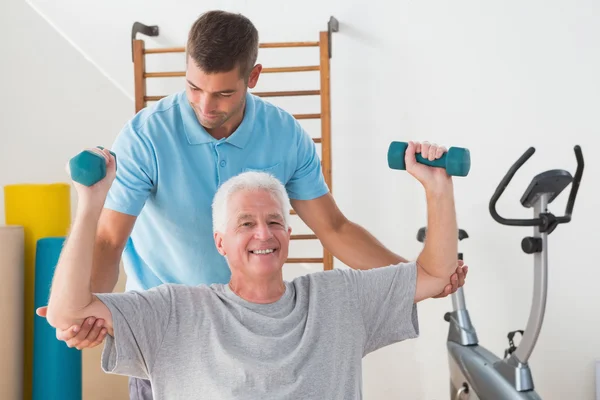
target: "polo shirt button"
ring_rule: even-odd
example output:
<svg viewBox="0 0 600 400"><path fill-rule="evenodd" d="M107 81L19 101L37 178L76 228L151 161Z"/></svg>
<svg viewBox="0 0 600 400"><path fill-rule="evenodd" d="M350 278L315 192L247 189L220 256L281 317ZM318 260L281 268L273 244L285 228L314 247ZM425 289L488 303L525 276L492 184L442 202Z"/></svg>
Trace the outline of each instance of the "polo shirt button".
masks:
<svg viewBox="0 0 600 400"><path fill-rule="evenodd" d="M225 159L224 161L223 159L220 163L221 168L222 167L225 167L226 163Z"/></svg>

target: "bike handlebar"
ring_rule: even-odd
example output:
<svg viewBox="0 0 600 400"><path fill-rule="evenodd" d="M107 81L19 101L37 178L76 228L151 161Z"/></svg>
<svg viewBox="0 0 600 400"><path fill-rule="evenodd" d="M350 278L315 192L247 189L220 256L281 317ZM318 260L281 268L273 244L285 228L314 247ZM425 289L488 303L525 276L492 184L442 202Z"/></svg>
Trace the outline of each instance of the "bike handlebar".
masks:
<svg viewBox="0 0 600 400"><path fill-rule="evenodd" d="M535 148L530 146L510 168L497 187L489 203L489 210L494 220L504 225L517 226L534 226L543 225L544 222L542 218L522 219L517 219L505 218L499 215L496 209L496 203L514 176L518 169L522 167L535 152ZM556 223L565 223L570 222L573 209L584 167L584 161L580 146L576 145L574 149L577 162L577 171L572 183L572 187L570 193L564 216L556 217Z"/></svg>

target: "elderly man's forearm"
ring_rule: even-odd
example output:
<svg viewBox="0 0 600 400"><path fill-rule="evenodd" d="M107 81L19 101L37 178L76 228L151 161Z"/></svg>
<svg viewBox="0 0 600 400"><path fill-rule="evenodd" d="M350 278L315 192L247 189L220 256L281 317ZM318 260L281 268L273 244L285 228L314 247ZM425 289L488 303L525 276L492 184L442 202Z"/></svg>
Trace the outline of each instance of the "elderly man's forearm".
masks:
<svg viewBox="0 0 600 400"><path fill-rule="evenodd" d="M457 263L458 241L458 231L453 190L453 186L450 182L449 185L435 191L426 191L428 221L425 245L417 260L418 265L432 276L440 278L449 278L455 271Z"/></svg>

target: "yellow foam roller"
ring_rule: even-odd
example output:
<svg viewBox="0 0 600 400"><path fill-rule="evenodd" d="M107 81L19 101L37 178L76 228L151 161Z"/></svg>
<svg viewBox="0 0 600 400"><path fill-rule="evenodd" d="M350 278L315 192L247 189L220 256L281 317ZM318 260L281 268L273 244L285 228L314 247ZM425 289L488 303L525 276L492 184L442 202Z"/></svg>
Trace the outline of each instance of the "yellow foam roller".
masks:
<svg viewBox="0 0 600 400"><path fill-rule="evenodd" d="M32 399L33 330L35 313L34 306L35 258L36 243L41 238L67 235L71 220L70 185L63 183L55 183L53 184L26 184L8 185L4 187L5 203L5 216L6 224L23 226L25 239L24 320L23 396L24 400Z"/></svg>

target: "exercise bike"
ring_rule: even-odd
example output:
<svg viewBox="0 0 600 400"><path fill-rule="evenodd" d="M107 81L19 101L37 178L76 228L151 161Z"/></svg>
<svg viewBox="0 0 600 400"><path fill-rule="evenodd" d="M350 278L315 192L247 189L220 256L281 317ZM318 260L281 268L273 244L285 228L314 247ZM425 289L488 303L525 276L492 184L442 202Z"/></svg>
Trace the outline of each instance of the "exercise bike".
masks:
<svg viewBox="0 0 600 400"><path fill-rule="evenodd" d="M582 152L578 145L574 149L577 162L575 178L566 170L550 170L535 176L521 198L521 204L527 208L533 208L534 219L509 219L501 217L496 210L496 203L517 171L536 152L532 146L514 163L498 186L489 203L489 210L494 220L504 225L526 227L533 226L533 235L522 239L521 245L523 252L534 255L534 289L531 309L525 330L512 331L508 333L509 346L502 359L480 345L465 302L464 289L460 288L451 296L453 311L445 314L444 318L449 324L447 342L448 358L450 374L450 399L455 400L471 400L542 399L535 390L531 369L528 362L536 344L543 322L547 297L548 237L559 224L570 222L573 209L584 167ZM548 211L548 206L571 182L572 185L564 216L556 216ZM424 243L426 235L426 228L420 228L416 239ZM458 235L459 241L468 238L467 231L460 229ZM522 335L519 345L514 346L514 336L518 333ZM463 255L459 252L458 258L463 260Z"/></svg>

